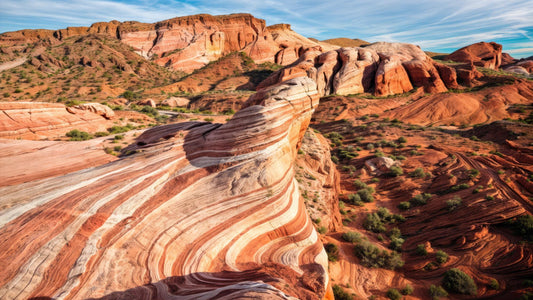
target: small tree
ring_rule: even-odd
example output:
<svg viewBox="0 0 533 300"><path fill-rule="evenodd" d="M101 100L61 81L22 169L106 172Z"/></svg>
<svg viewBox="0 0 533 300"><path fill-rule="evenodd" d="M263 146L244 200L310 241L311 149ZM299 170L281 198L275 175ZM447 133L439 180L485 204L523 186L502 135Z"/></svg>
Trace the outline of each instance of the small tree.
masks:
<svg viewBox="0 0 533 300"><path fill-rule="evenodd" d="M477 295L477 287L473 279L467 274L457 268L453 268L445 272L442 284L445 289L449 291L461 294Z"/></svg>

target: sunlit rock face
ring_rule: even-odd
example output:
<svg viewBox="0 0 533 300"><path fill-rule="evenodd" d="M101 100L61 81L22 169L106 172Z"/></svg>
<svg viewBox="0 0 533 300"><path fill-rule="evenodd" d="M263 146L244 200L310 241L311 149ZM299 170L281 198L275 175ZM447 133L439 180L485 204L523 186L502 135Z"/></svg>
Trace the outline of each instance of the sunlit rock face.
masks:
<svg viewBox="0 0 533 300"><path fill-rule="evenodd" d="M447 85L451 88L457 86L455 70L440 66L430 58L417 46L403 43L392 43L378 42L362 48L341 48L324 52L311 47L304 51L297 61L274 73L259 85L258 89L282 82L288 79L303 76L307 76L316 81L319 93L323 96L335 94L342 95L356 94L366 92L370 92L377 96L385 96L407 92L416 87L422 87L426 93L437 93L447 91Z"/></svg>
<svg viewBox="0 0 533 300"><path fill-rule="evenodd" d="M294 162L298 149L319 97L315 84L310 78L296 78L263 90L250 98L244 108L225 124L190 122L157 127L146 131L127 149L137 153L106 164L56 177L33 178L29 182L0 187L0 237L2 241L0 255L0 297L4 299L22 299L41 296L62 299L98 298L117 299L141 298L146 299L230 299L255 297L287 299L291 297L313 299L324 297L328 285L327 256L307 214L294 177Z"/></svg>

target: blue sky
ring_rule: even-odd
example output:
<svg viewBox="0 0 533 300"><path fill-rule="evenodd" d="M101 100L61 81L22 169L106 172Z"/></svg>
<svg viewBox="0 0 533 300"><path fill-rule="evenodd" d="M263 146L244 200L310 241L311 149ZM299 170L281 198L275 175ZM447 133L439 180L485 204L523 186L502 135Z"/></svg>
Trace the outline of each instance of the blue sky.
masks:
<svg viewBox="0 0 533 300"><path fill-rule="evenodd" d="M319 0L292 1L270 0L257 1L249 0L178 1L174 0L149 1L145 0L128 1L114 0L0 0L0 32L31 28L59 29L69 26L87 26L94 22L116 20L122 21L133 20L145 22L154 22L178 16L206 13L215 15L242 12L247 12L266 20L267 25L279 23L289 23L295 31L305 36L323 39L338 37L360 38L372 42L379 41L406 42L419 45L425 50L440 52L451 52L461 47L480 41L495 41L504 45L504 51L515 57L527 57L533 55L533 0L434 0L430 1L412 0L338 0L330 2Z"/></svg>

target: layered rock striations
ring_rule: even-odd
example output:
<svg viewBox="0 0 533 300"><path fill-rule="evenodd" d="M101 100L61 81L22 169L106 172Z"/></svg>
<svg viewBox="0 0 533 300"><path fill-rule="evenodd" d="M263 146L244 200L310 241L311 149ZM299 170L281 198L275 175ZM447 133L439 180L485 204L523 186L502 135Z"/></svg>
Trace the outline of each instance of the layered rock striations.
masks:
<svg viewBox="0 0 533 300"><path fill-rule="evenodd" d="M56 138L64 135L69 131L75 129L82 129L93 132L100 131L104 131L114 123L110 120L114 117L114 113L109 107L96 103L89 103L74 107L67 107L63 104L57 103L21 102L0 102L0 138L14 139L19 138L34 140L50 138Z"/></svg>
<svg viewBox="0 0 533 300"><path fill-rule="evenodd" d="M252 57L257 63L270 62L286 65L291 63L299 57L304 49L311 47L322 49L333 49L335 46L310 40L296 33L290 29L290 25L283 24L267 27L264 20L256 18L249 14L236 14L216 16L203 14L191 16L179 17L151 24L136 22L120 22L116 21L95 23L88 27L72 27L55 31L47 30L25 30L0 34L0 45L14 45L37 41L43 39L56 39L61 40L73 36L92 34L102 34L117 38L143 56L153 58L157 64L188 72L203 67L209 62L235 51L243 51Z"/></svg>
<svg viewBox="0 0 533 300"><path fill-rule="evenodd" d="M318 299L324 297L328 286L327 256L308 216L295 179L294 160L319 97L315 83L308 78L297 78L261 91L249 99L244 108L225 124L190 122L157 127L147 131L125 150L138 153L107 164L64 175L0 188L0 237L3 242L0 253L0 297L8 299L43 297L74 299L103 297L107 299L126 298L233 299L250 297Z"/></svg>

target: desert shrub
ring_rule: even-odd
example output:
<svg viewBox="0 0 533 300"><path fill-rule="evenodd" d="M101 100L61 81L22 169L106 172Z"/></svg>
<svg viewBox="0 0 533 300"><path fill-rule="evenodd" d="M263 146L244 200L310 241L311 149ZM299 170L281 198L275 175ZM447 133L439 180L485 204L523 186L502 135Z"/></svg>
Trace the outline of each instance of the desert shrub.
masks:
<svg viewBox="0 0 533 300"><path fill-rule="evenodd" d="M366 150L372 150L376 147L371 143L367 144L366 148L368 149Z"/></svg>
<svg viewBox="0 0 533 300"><path fill-rule="evenodd" d="M140 111L140 112L152 117L157 117L159 114L158 110L156 108L146 105L145 106L144 105Z"/></svg>
<svg viewBox="0 0 533 300"><path fill-rule="evenodd" d="M390 252L385 250L381 250L375 245L367 241L363 241L355 246L354 250L355 254L360 260L362 265L367 267L371 267L384 268L393 270L404 265L404 261L401 259L401 255L394 251Z"/></svg>
<svg viewBox="0 0 533 300"><path fill-rule="evenodd" d="M423 168L416 168L412 173L411 171L410 176L416 178L423 178L427 175L426 174Z"/></svg>
<svg viewBox="0 0 533 300"><path fill-rule="evenodd" d="M392 300L400 300L402 297L401 293L396 289L389 289L386 294L387 297Z"/></svg>
<svg viewBox="0 0 533 300"><path fill-rule="evenodd" d="M333 155L331 157L332 162L335 162L333 163L338 164L339 162L339 158L337 156Z"/></svg>
<svg viewBox="0 0 533 300"><path fill-rule="evenodd" d="M349 194L348 197L349 202L353 204L355 204L362 201L361 198L359 194Z"/></svg>
<svg viewBox="0 0 533 300"><path fill-rule="evenodd" d="M453 268L445 272L442 284L445 289L449 291L461 294L477 295L477 287L473 279L468 275L462 271L456 268Z"/></svg>
<svg viewBox="0 0 533 300"><path fill-rule="evenodd" d="M441 286L430 285L430 294L432 297L432 299L437 300L441 297L447 297L448 295L447 291Z"/></svg>
<svg viewBox="0 0 533 300"><path fill-rule="evenodd" d="M355 180L354 182L354 186L359 189L363 189L367 188L367 185L363 182L360 180Z"/></svg>
<svg viewBox="0 0 533 300"><path fill-rule="evenodd" d="M432 194L426 193L421 193L423 194L418 194L416 195L409 201L411 206L419 206L427 204L427 202L432 196Z"/></svg>
<svg viewBox="0 0 533 300"><path fill-rule="evenodd" d="M357 243L361 241L361 237L359 233L350 231L349 231L342 234L342 237L345 241L353 243Z"/></svg>
<svg viewBox="0 0 533 300"><path fill-rule="evenodd" d="M497 280L495 279L491 279L488 286L492 289L495 290L499 290L499 284Z"/></svg>
<svg viewBox="0 0 533 300"><path fill-rule="evenodd" d="M136 127L130 124L125 125L127 126L113 126L107 129L107 130L110 134L114 134L126 132L135 128Z"/></svg>
<svg viewBox="0 0 533 300"><path fill-rule="evenodd" d="M95 135L95 137L103 137L109 135L109 133L107 132L96 132Z"/></svg>
<svg viewBox="0 0 533 300"><path fill-rule="evenodd" d="M453 198L446 201L446 205L447 205L449 211L453 211L454 210L462 204L462 199L458 196L454 196Z"/></svg>
<svg viewBox="0 0 533 300"><path fill-rule="evenodd" d="M427 255L427 251L425 245L423 244L418 244L416 250L416 254L421 256L425 256Z"/></svg>
<svg viewBox="0 0 533 300"><path fill-rule="evenodd" d="M383 232L386 230L385 225L377 213L369 213L371 214L367 214L367 216L364 222L363 223L363 227L367 230L378 233Z"/></svg>
<svg viewBox="0 0 533 300"><path fill-rule="evenodd" d="M72 141L82 141L91 139L92 137L89 133L82 131L78 130L77 128L66 133L66 136L70 138L69 140Z"/></svg>
<svg viewBox="0 0 533 300"><path fill-rule="evenodd" d="M404 201L405 202L400 202L400 204L398 206L399 209L404 210L405 210L409 209L411 205L410 202Z"/></svg>
<svg viewBox="0 0 533 300"><path fill-rule="evenodd" d="M389 171L389 176L395 177L403 175L403 169L401 167L397 166L392 166Z"/></svg>
<svg viewBox="0 0 533 300"><path fill-rule="evenodd" d="M403 244L406 241L402 238L398 237L392 237L389 246L390 249L401 252L401 251Z"/></svg>
<svg viewBox="0 0 533 300"><path fill-rule="evenodd" d="M117 152L120 152L122 149L122 147L120 146L115 146L113 150Z"/></svg>
<svg viewBox="0 0 533 300"><path fill-rule="evenodd" d="M474 178L478 176L479 176L480 172L476 169L470 169L469 172L469 176L470 178Z"/></svg>
<svg viewBox="0 0 533 300"><path fill-rule="evenodd" d="M374 198L372 194L372 190L366 189L362 189L357 192L357 194L363 202L365 202L369 203L374 201Z"/></svg>
<svg viewBox="0 0 533 300"><path fill-rule="evenodd" d="M317 229L318 233L323 234L325 234L327 232L327 228L323 226L322 226L318 228Z"/></svg>
<svg viewBox="0 0 533 300"><path fill-rule="evenodd" d="M533 241L533 216L528 214L526 214L518 217L509 221L508 223L512 228L514 230L515 234L519 235L524 238L528 241Z"/></svg>
<svg viewBox="0 0 533 300"><path fill-rule="evenodd" d="M494 197L490 195L488 195L484 198L487 200L494 200Z"/></svg>
<svg viewBox="0 0 533 300"><path fill-rule="evenodd" d="M397 237L401 237L401 232L399 228L396 227L392 228L389 232L389 236L390 238Z"/></svg>
<svg viewBox="0 0 533 300"><path fill-rule="evenodd" d="M401 294L406 295L410 295L414 292L414 288L409 284L406 284L406 286L400 290Z"/></svg>
<svg viewBox="0 0 533 300"><path fill-rule="evenodd" d="M335 300L352 300L355 298L347 292L340 286L336 284L332 286L332 288Z"/></svg>
<svg viewBox="0 0 533 300"><path fill-rule="evenodd" d="M401 137L397 139L398 143L406 143L407 141L407 139L406 138L402 136L403 137Z"/></svg>
<svg viewBox="0 0 533 300"><path fill-rule="evenodd" d="M449 257L447 253L441 250L438 250L436 253L436 259L437 263L442 264L446 263Z"/></svg>
<svg viewBox="0 0 533 300"><path fill-rule="evenodd" d="M332 243L328 243L324 245L325 250L328 256L328 260L332 262L336 262L338 260L339 256L339 251L338 246Z"/></svg>
<svg viewBox="0 0 533 300"><path fill-rule="evenodd" d="M138 93L131 91L126 91L121 95L124 99L125 98L130 101L132 101L137 100L141 98L141 95Z"/></svg>

